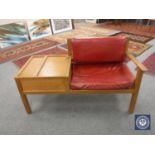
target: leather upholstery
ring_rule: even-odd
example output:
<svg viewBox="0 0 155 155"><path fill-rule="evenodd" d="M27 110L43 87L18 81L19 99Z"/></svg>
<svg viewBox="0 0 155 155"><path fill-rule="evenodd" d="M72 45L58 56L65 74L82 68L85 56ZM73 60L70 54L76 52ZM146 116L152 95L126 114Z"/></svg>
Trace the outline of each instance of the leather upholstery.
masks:
<svg viewBox="0 0 155 155"><path fill-rule="evenodd" d="M72 39L71 42L72 54L73 58L73 62L78 63L91 63L112 62L121 62L125 60L125 53L127 48L127 44L128 40L126 38L122 37L107 37L103 38L90 38Z"/></svg>
<svg viewBox="0 0 155 155"><path fill-rule="evenodd" d="M109 90L116 89L131 88L134 84L135 78L131 72L126 64L122 63L108 63L104 64L73 64L72 67L72 72L71 85L71 89L75 89L94 90L104 90L111 89Z"/></svg>

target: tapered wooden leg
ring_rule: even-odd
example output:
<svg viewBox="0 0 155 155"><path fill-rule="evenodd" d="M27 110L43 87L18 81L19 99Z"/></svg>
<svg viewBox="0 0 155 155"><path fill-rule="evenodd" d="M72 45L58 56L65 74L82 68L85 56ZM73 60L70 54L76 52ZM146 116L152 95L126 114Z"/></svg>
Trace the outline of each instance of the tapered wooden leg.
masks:
<svg viewBox="0 0 155 155"><path fill-rule="evenodd" d="M31 114L32 113L31 110L27 97L25 94L22 94L21 96L25 109L28 114Z"/></svg>
<svg viewBox="0 0 155 155"><path fill-rule="evenodd" d="M137 99L139 92L140 87L143 74L143 72L139 69L137 69L137 73L135 83L135 89L132 95L131 101L130 104L128 112L131 113L133 113L134 112L137 100Z"/></svg>
<svg viewBox="0 0 155 155"><path fill-rule="evenodd" d="M133 93L132 96L130 103L129 109L128 113L129 111L130 114L134 112L135 108L138 95L138 93Z"/></svg>
<svg viewBox="0 0 155 155"><path fill-rule="evenodd" d="M30 114L32 113L31 110L27 97L23 92L21 84L19 79L15 79L16 81L17 86L22 100L26 111L29 115Z"/></svg>

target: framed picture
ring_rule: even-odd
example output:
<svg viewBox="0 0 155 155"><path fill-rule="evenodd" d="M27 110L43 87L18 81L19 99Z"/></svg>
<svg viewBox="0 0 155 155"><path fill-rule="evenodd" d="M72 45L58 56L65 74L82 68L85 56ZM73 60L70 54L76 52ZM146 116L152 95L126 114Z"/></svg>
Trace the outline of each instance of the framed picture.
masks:
<svg viewBox="0 0 155 155"><path fill-rule="evenodd" d="M2 25L0 25L0 49L1 49L15 45L21 43L28 41L29 39L28 33L24 22L17 22L8 24Z"/></svg>
<svg viewBox="0 0 155 155"><path fill-rule="evenodd" d="M30 19L32 20L27 20L27 26L31 40L33 40L41 38L47 36L52 35L51 27L49 19Z"/></svg>
<svg viewBox="0 0 155 155"><path fill-rule="evenodd" d="M73 29L73 24L71 19L51 19L52 30L54 34L63 32L68 31Z"/></svg>

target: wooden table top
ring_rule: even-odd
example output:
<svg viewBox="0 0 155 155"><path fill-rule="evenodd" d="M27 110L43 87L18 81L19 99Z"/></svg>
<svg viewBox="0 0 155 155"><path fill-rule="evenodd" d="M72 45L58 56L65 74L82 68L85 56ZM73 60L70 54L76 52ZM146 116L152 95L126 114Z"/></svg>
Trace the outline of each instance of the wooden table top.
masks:
<svg viewBox="0 0 155 155"><path fill-rule="evenodd" d="M31 77L29 78L50 77L68 77L69 75L70 66L71 60L70 56L40 56L36 55L38 56L32 56L21 69L18 73L16 77L21 78L26 78Z"/></svg>

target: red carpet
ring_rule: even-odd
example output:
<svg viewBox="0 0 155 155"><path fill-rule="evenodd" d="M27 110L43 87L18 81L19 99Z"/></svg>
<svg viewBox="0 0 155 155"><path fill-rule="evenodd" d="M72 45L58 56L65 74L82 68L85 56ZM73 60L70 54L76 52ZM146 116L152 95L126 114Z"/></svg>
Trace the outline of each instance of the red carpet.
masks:
<svg viewBox="0 0 155 155"><path fill-rule="evenodd" d="M113 35L115 36L119 36L128 37L130 40L142 43L145 43L151 40L152 39L154 38L152 37L151 37L140 35L127 32L121 32Z"/></svg>
<svg viewBox="0 0 155 155"><path fill-rule="evenodd" d="M60 45L60 46L66 49L68 49L68 48L67 44L64 44Z"/></svg>
<svg viewBox="0 0 155 155"><path fill-rule="evenodd" d="M148 73L155 75L155 52L147 58L143 63L147 68L148 69Z"/></svg>
<svg viewBox="0 0 155 155"><path fill-rule="evenodd" d="M37 53L33 54L36 55L45 55L58 54L62 54L66 55L67 53L68 52L60 48L56 47L54 48L48 49L44 51ZM12 62L14 63L15 64L20 68L25 64L25 63L32 55L29 56L27 56Z"/></svg>
<svg viewBox="0 0 155 155"><path fill-rule="evenodd" d="M13 47L4 49L0 51L0 63L3 63L7 61L12 60L16 58L18 58L38 51L38 52L44 49L49 48L59 43L45 38L43 38L38 40L33 41L18 45L14 46Z"/></svg>
<svg viewBox="0 0 155 155"><path fill-rule="evenodd" d="M100 27L111 29L118 30L125 32L129 32L132 33L146 36L155 37L155 26L149 26L140 24L130 23L123 23L123 22L119 24L110 23L102 24L98 24L99 28Z"/></svg>

